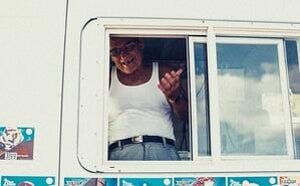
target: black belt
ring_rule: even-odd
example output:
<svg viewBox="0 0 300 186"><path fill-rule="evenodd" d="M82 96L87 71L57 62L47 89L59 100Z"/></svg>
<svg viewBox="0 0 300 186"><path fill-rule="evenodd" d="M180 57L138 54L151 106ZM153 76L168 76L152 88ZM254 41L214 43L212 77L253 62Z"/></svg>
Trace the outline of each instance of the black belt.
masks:
<svg viewBox="0 0 300 186"><path fill-rule="evenodd" d="M157 136L136 136L134 137L125 139L115 142L108 146L110 151L115 148L120 147L121 149L124 145L133 144L137 144L145 142L146 142L164 143L173 146L175 146L175 141L171 139L166 138Z"/></svg>

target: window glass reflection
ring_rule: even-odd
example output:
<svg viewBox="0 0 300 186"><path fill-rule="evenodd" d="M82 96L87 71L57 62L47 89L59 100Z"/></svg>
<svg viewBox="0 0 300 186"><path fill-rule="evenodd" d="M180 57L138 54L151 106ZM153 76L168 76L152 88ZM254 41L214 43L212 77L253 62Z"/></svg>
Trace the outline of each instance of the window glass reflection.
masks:
<svg viewBox="0 0 300 186"><path fill-rule="evenodd" d="M299 160L300 156L300 70L298 58L297 41L290 40L286 40L288 41L285 41L288 70L289 79L290 91L290 98L291 108L293 120L293 127L295 139L296 153L296 155Z"/></svg>
<svg viewBox="0 0 300 186"><path fill-rule="evenodd" d="M196 87L197 110L197 118L198 140L198 155L201 156L207 156L211 155L210 146L210 132L208 112L208 98L207 71L207 57L206 52L207 54L206 44L202 43L195 43L194 46L195 61Z"/></svg>
<svg viewBox="0 0 300 186"><path fill-rule="evenodd" d="M229 44L219 43L217 46L217 57L218 73L220 116L221 134L221 151L222 155L286 155L287 151L283 110L282 96L279 73L277 44Z"/></svg>

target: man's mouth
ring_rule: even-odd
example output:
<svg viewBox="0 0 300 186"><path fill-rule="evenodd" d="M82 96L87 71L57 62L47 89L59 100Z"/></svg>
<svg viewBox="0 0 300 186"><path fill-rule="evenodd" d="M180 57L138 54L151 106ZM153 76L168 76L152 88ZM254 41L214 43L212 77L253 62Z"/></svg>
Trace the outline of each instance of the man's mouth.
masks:
<svg viewBox="0 0 300 186"><path fill-rule="evenodd" d="M135 60L133 59L130 60L122 62L120 63L124 66L126 66L130 64Z"/></svg>

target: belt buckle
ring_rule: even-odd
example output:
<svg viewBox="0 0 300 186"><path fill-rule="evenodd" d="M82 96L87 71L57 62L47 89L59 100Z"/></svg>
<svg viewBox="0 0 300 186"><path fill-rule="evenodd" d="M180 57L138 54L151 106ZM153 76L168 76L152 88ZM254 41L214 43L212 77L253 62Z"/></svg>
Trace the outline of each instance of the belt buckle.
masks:
<svg viewBox="0 0 300 186"><path fill-rule="evenodd" d="M136 136L131 138L132 143L142 143L143 141L143 136Z"/></svg>

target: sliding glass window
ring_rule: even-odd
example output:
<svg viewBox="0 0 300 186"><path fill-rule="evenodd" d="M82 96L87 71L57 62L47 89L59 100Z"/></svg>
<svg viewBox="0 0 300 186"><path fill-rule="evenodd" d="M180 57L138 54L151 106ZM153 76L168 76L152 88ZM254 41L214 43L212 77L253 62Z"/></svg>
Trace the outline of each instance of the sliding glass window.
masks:
<svg viewBox="0 0 300 186"><path fill-rule="evenodd" d="M217 43L217 62L218 78L219 100L221 151L221 156L292 156L292 136L290 132L291 122L290 122L288 106L283 103L287 102L287 94L286 75L284 69L285 68L283 54L283 40L265 39L237 38L218 38Z"/></svg>

